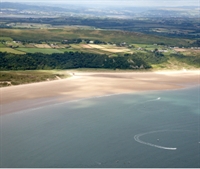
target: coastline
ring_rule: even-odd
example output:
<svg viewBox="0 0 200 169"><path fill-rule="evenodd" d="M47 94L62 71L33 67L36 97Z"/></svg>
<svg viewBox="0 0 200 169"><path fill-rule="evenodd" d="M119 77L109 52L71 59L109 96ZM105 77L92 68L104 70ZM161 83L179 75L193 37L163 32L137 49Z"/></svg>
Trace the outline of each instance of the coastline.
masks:
<svg viewBox="0 0 200 169"><path fill-rule="evenodd" d="M0 106L1 108L0 115L3 115L32 108L35 108L47 105L55 104L61 102L71 101L76 100L87 98L98 97L109 95L140 92L146 91L171 90L178 89L195 86L200 84L200 70L194 70L188 71L182 70L184 71L166 71L144 72L85 72L75 71L74 76L70 78L52 81L35 83L9 87L0 88L1 99Z"/></svg>

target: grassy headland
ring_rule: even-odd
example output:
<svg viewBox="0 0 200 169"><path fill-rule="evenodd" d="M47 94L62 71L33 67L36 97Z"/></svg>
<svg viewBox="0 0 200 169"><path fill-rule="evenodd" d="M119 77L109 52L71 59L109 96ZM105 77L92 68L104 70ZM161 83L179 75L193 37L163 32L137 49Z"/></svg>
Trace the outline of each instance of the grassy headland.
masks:
<svg viewBox="0 0 200 169"><path fill-rule="evenodd" d="M55 70L51 71L37 70L32 70L30 71L1 71L0 76L0 87L4 87L9 86L23 84L31 83L45 81L56 80L68 77L71 75L65 73L61 71L57 71Z"/></svg>

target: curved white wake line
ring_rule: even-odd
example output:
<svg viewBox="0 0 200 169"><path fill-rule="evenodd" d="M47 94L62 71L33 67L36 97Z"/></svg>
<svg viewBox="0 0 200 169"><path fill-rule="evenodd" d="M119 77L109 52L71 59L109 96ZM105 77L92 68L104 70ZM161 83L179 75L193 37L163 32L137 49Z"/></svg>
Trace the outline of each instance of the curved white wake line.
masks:
<svg viewBox="0 0 200 169"><path fill-rule="evenodd" d="M158 97L158 98L145 101L141 103L138 104L144 104L144 103L156 101L161 99L161 97Z"/></svg>
<svg viewBox="0 0 200 169"><path fill-rule="evenodd" d="M158 98L144 101L143 102L135 103L134 106L138 105L142 105L148 102L150 102L157 101L161 99L161 97L158 97Z"/></svg>
<svg viewBox="0 0 200 169"><path fill-rule="evenodd" d="M162 98L160 97L156 98L158 99L153 99L145 102L147 102L159 100Z"/></svg>
<svg viewBox="0 0 200 169"><path fill-rule="evenodd" d="M140 137L145 135L148 134L159 132L165 132L163 131L151 131L153 132L144 133L135 135L134 137L135 141L139 142L139 143L154 147L167 150L175 150L178 148L171 147L167 147L154 144L142 141L141 139L140 141Z"/></svg>

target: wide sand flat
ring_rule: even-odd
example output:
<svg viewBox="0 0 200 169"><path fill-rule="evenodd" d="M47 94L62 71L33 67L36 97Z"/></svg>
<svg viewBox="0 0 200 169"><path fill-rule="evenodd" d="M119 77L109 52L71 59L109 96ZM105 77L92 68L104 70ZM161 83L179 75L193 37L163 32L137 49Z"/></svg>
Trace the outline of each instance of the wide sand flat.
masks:
<svg viewBox="0 0 200 169"><path fill-rule="evenodd" d="M97 96L101 96L110 94L125 93L132 93L140 91L159 90L175 89L187 87L200 84L200 70L194 71L172 71L150 72L122 72L118 73L106 72L75 72L74 76L70 78L60 80L44 82L22 85L9 87L5 87L0 89L0 107L0 111L1 115L8 113L14 112L27 109L27 108L38 107L63 101L76 100L76 99L87 98Z"/></svg>

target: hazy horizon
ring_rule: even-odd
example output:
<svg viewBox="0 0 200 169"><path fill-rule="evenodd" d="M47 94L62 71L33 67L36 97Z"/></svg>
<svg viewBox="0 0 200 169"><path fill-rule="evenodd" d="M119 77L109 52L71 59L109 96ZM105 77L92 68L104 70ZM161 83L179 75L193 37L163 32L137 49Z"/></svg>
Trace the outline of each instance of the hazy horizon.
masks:
<svg viewBox="0 0 200 169"><path fill-rule="evenodd" d="M29 3L33 4L37 2L37 6L39 2L39 4L43 4L47 5L54 4L58 5L61 4L83 5L90 6L100 5L101 6L128 6L135 7L139 6L144 7L150 7L167 6L171 7L182 6L195 6L199 7L200 5L200 0L123 0L125 1L119 0L108 0L104 1L96 0L97 1L91 0L68 0L70 1L60 0L56 1L50 0L1 0L0 2L6 2L25 3Z"/></svg>

